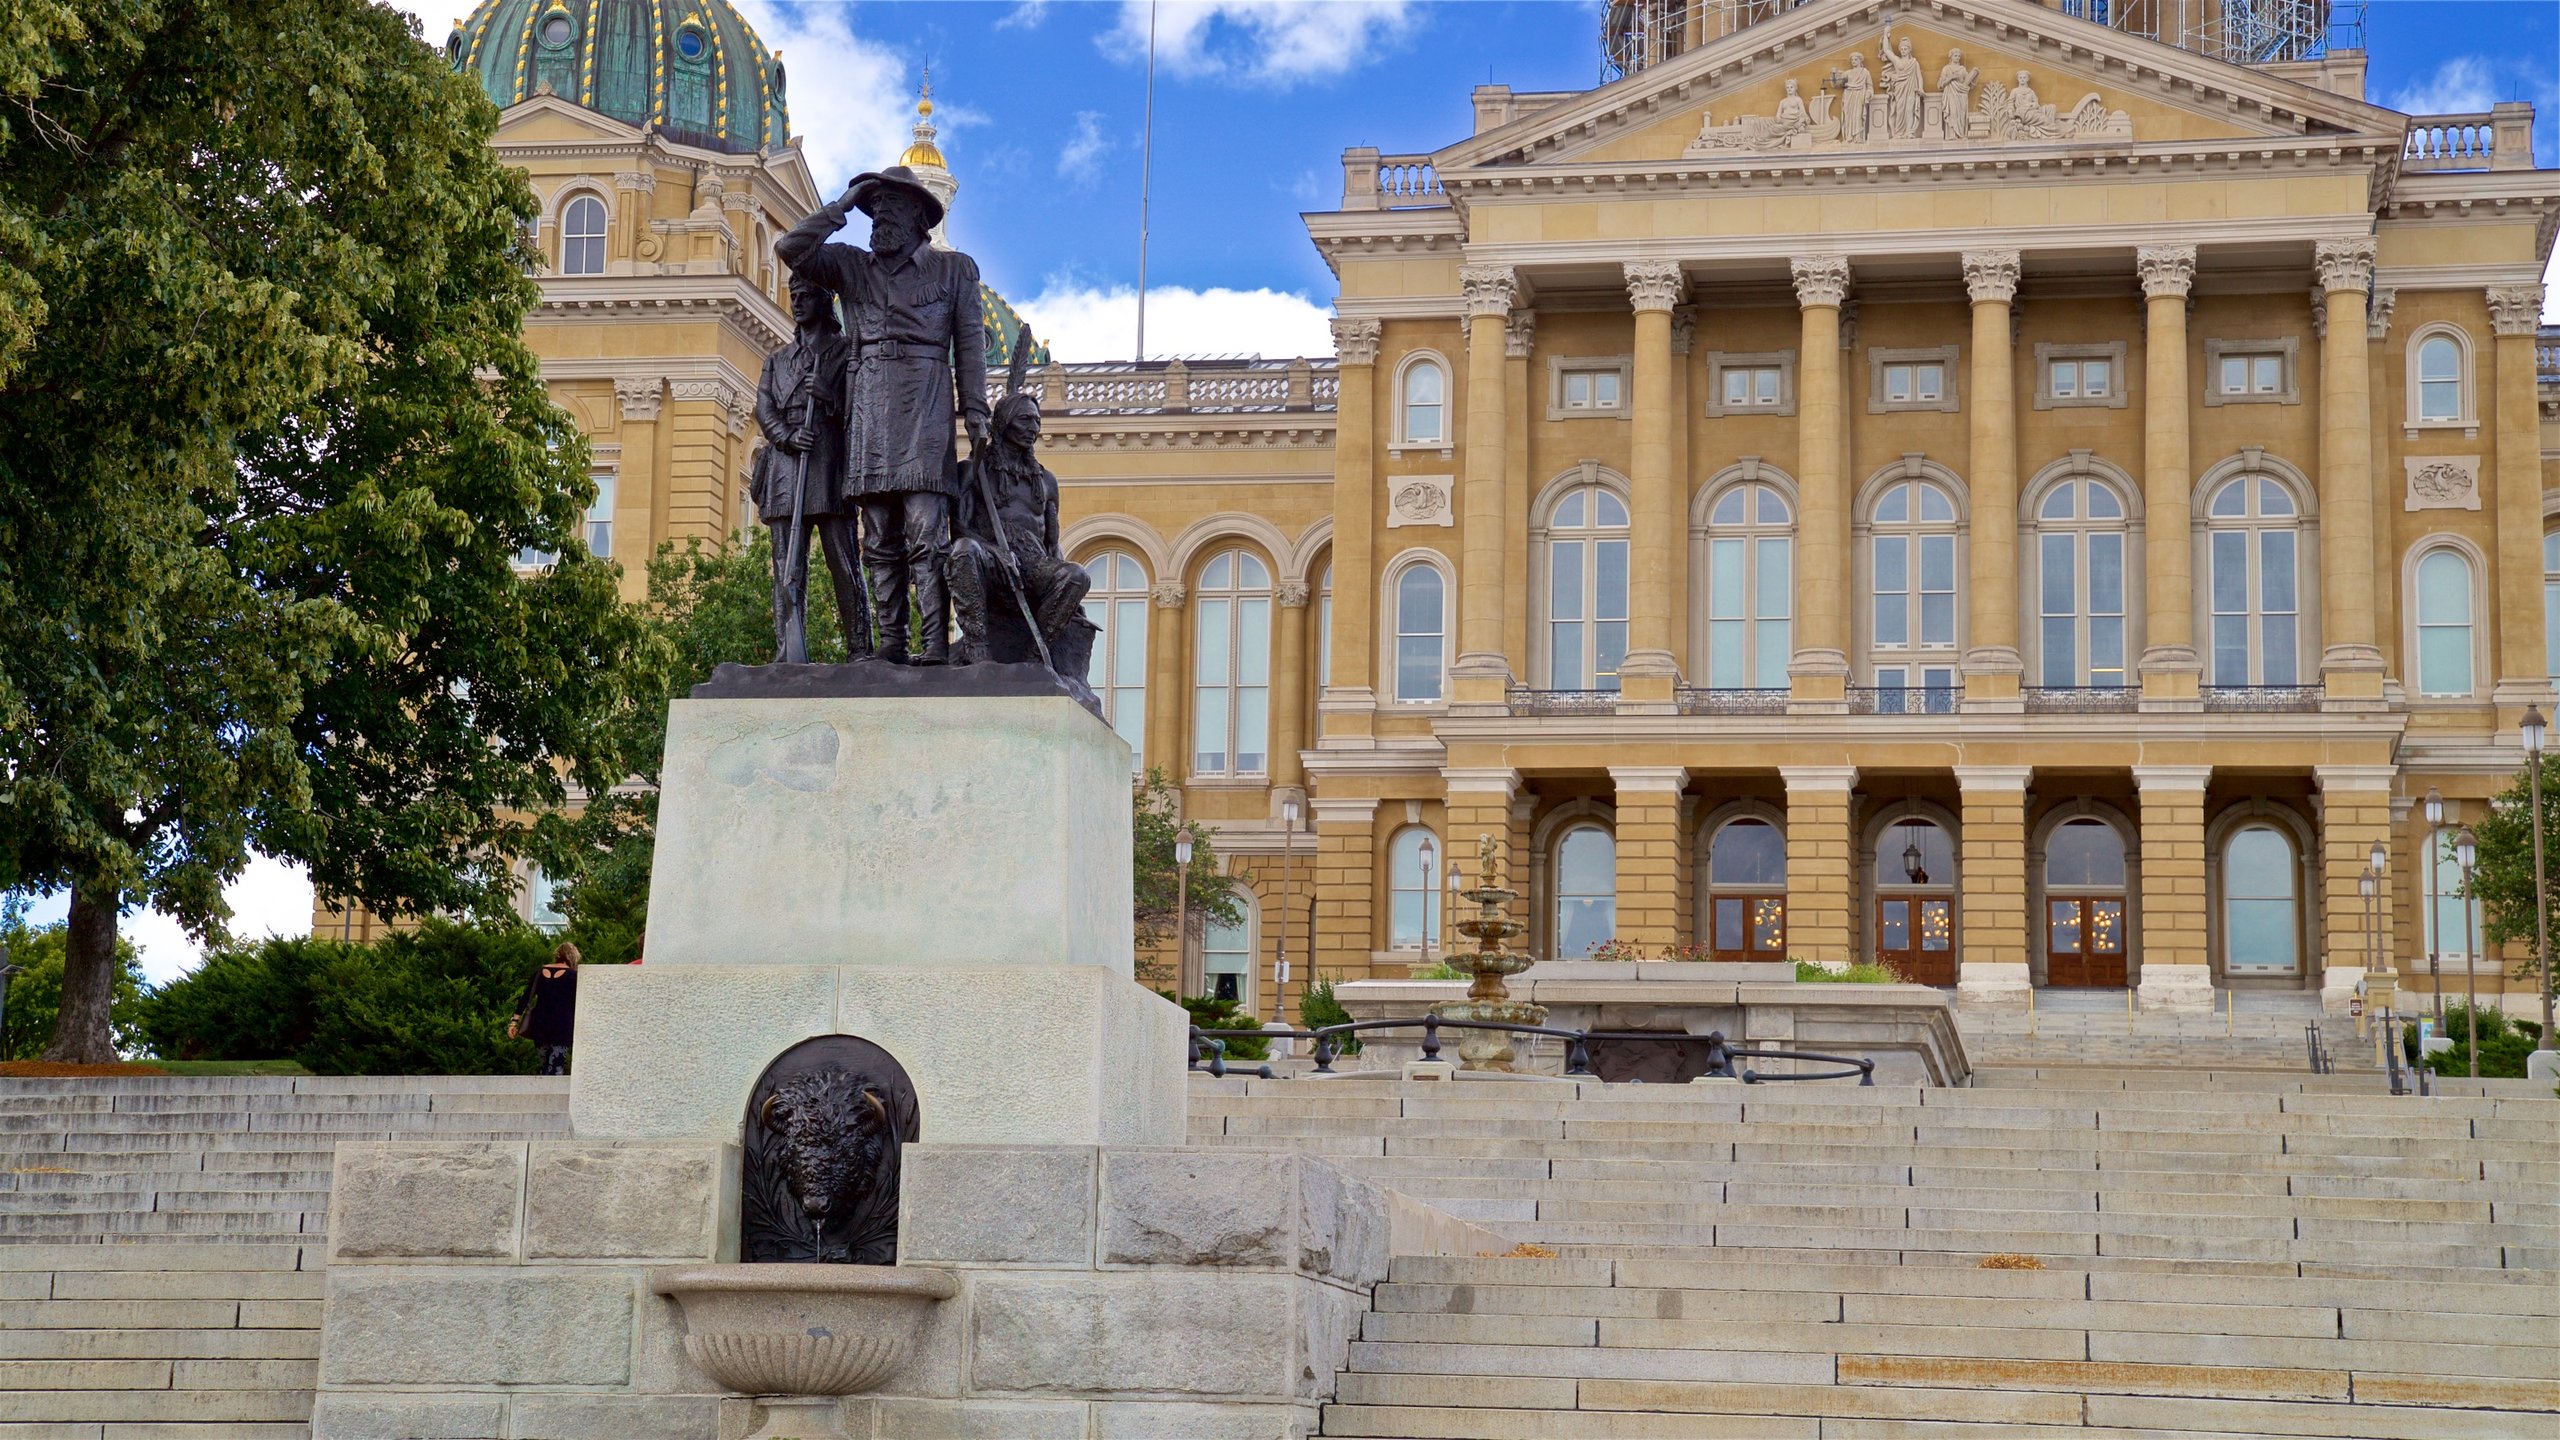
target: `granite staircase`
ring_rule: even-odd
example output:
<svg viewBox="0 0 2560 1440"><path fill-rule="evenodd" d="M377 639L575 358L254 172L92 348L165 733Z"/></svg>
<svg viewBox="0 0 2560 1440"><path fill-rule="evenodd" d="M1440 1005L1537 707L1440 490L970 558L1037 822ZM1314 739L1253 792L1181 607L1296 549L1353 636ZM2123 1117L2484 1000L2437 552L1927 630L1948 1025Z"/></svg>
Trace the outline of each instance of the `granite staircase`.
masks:
<svg viewBox="0 0 2560 1440"><path fill-rule="evenodd" d="M2097 1070L1989 1073L1979 1089L1576 1085L1568 1082L1202 1081L1194 1091L1192 1141L1203 1146L1301 1147L1554 1255L1401 1260L1366 1316L1323 1433L1413 1440L1742 1437L2260 1435L2514 1438L2560 1431L2560 1101L2516 1096L2387 1097L2371 1077Z"/></svg>
<svg viewBox="0 0 2560 1440"><path fill-rule="evenodd" d="M338 1141L523 1138L567 1133L566 1081L510 1077L360 1078L135 1078L0 1081L0 1440L300 1440L308 1434L318 1355L331 1153Z"/></svg>

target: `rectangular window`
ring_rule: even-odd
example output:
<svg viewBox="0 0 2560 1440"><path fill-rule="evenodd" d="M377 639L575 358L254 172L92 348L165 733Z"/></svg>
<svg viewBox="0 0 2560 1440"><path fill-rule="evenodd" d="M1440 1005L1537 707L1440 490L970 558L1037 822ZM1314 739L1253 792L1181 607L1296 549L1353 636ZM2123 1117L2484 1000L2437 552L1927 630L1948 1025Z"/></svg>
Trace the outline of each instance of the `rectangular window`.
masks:
<svg viewBox="0 0 2560 1440"><path fill-rule="evenodd" d="M1578 358L1552 357L1549 363L1548 419L1600 417L1622 417L1627 414L1627 391L1631 361L1624 357Z"/></svg>
<svg viewBox="0 0 2560 1440"><path fill-rule="evenodd" d="M2119 533L2099 533L2088 536L2089 636L2087 685L2098 687L2121 687L2126 683L2125 596L2124 536Z"/></svg>
<svg viewBox="0 0 2560 1440"><path fill-rule="evenodd" d="M595 478L596 497L584 515L584 541L591 554L599 559L610 558L612 553L613 523L616 489L615 476L598 474Z"/></svg>
<svg viewBox="0 0 2560 1440"><path fill-rule="evenodd" d="M1708 418L1738 414L1780 416L1795 413L1794 351L1743 352L1712 352L1705 355L1708 374L1704 415Z"/></svg>
<svg viewBox="0 0 2560 1440"><path fill-rule="evenodd" d="M1868 351L1870 387L1868 412L1883 413L1898 410L1955 410L1954 368L1960 357L1956 346L1943 346L1897 350L1873 349Z"/></svg>
<svg viewBox="0 0 2560 1440"><path fill-rule="evenodd" d="M1777 366L1730 368L1723 372L1724 386L1723 403L1726 409L1775 408L1780 407L1782 392L1781 373Z"/></svg>
<svg viewBox="0 0 2560 1440"><path fill-rule="evenodd" d="M2104 359L2053 360L2049 372L2049 392L2054 399L2098 399L2112 395L2112 361Z"/></svg>
<svg viewBox="0 0 2560 1440"><path fill-rule="evenodd" d="M2040 536L2039 559L2042 684L2048 687L2069 687L2078 684L2076 631L2077 595L2075 536L2066 532Z"/></svg>
<svg viewBox="0 0 2560 1440"><path fill-rule="evenodd" d="M2220 392L2227 397L2268 398L2283 395L2287 388L2284 383L2285 356L2272 352L2224 353L2220 363Z"/></svg>
<svg viewBox="0 0 2560 1440"><path fill-rule="evenodd" d="M1615 369L1603 371L1566 371L1563 376L1563 405L1568 410L1614 410L1620 408L1620 374Z"/></svg>

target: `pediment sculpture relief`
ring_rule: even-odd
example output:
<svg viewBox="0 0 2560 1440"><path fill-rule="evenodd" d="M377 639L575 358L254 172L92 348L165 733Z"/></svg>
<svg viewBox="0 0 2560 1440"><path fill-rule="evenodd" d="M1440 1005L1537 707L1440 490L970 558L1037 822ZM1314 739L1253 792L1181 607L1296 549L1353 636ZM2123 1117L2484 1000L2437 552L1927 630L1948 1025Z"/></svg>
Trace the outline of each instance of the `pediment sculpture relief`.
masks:
<svg viewBox="0 0 2560 1440"><path fill-rule="evenodd" d="M1788 78L1774 114L1740 116L1718 124L1712 109L1702 117L1700 133L1685 152L1693 157L1730 152L1794 152L1835 149L2133 139L2128 112L2107 109L2097 91L2088 93L2067 109L2041 100L2026 69L2015 70L2012 84L1984 78L1979 67L1965 65L1961 48L1951 48L1931 85L1909 36L1894 44L1889 29L1871 71L1863 51L1850 54L1848 68L1825 73L1814 96L1804 97L1800 80Z"/></svg>

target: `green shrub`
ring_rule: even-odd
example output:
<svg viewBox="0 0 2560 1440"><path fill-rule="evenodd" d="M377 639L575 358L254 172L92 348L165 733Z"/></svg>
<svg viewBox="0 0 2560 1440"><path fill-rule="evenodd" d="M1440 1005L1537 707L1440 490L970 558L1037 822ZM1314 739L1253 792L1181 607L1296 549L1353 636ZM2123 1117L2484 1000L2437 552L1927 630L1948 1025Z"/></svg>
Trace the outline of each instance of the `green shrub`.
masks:
<svg viewBox="0 0 2560 1440"><path fill-rule="evenodd" d="M1308 984L1302 993L1300 1017L1302 1028L1313 1030L1331 1026L1352 1023L1352 1018L1335 994L1335 981L1318 973ZM1340 1036L1336 1048L1338 1054L1351 1055L1360 1053L1362 1045L1357 1033Z"/></svg>
<svg viewBox="0 0 2560 1440"><path fill-rule="evenodd" d="M1442 961L1412 969L1408 978L1418 980L1472 980L1472 974Z"/></svg>
<svg viewBox="0 0 2560 1440"><path fill-rule="evenodd" d="M1902 984L1903 977L1888 966L1869 962L1856 962L1838 972L1818 963L1799 959L1795 961L1796 980L1800 983Z"/></svg>
<svg viewBox="0 0 2560 1440"><path fill-rule="evenodd" d="M1179 998L1177 1002L1189 1013L1192 1024L1203 1030L1258 1030L1261 1024L1240 1002L1205 995ZM1257 1036L1222 1036L1225 1046L1225 1057L1230 1061L1261 1061L1269 1058L1269 1041ZM1159 991L1169 999L1176 999L1170 993Z"/></svg>
<svg viewBox="0 0 2560 1440"><path fill-rule="evenodd" d="M2497 1041L2520 1034L2524 1036L2528 1050L2539 1033L2539 1026L2513 1020L2495 1005L2483 1004L2477 1007L2478 1032L2484 1061L2483 1076L2488 1074L2487 1063ZM2443 1024L2436 1034L2452 1041L2465 1058L2459 1070L2467 1075L2472 1005L2465 1001L2452 1001L2445 1006ZM2401 1027L2404 1058L2412 1065L2418 1063L2418 1023L2412 1020ZM2447 1073L2439 1062L2432 1066L2439 1073Z"/></svg>
<svg viewBox="0 0 2560 1440"><path fill-rule="evenodd" d="M7 962L24 968L8 980L4 1012L5 1045L0 1045L0 1059L26 1060L39 1058L51 1039L58 1013L67 948L66 928L60 923L32 930L12 924L0 929L7 941ZM119 937L117 944L118 971L111 998L111 1025L118 1053L131 1053L142 1043L136 1027L145 992L137 953L129 940Z"/></svg>
<svg viewBox="0 0 2560 1440"><path fill-rule="evenodd" d="M140 1029L151 1053L184 1060L291 1059L315 1074L530 1074L538 1058L529 1042L504 1037L533 971L551 954L553 939L528 927L431 922L368 944L316 938L271 940L212 953L195 972L156 990L142 1003Z"/></svg>

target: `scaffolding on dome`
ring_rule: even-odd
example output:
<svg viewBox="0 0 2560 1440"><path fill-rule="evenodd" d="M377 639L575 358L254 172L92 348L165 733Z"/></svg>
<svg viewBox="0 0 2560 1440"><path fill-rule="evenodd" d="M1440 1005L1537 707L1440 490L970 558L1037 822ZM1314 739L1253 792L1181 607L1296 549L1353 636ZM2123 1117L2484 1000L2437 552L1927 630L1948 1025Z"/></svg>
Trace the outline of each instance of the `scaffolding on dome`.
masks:
<svg viewBox="0 0 2560 1440"><path fill-rule="evenodd" d="M2039 0L2061 14L2230 63L2261 64L2315 59L2335 50L2362 49L2366 0ZM1807 0L1609 0L1604 11L1601 41L1603 83L1619 79L1811 2Z"/></svg>

